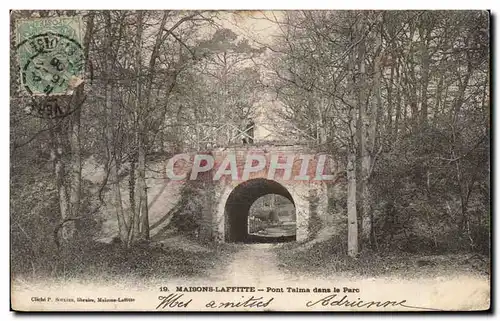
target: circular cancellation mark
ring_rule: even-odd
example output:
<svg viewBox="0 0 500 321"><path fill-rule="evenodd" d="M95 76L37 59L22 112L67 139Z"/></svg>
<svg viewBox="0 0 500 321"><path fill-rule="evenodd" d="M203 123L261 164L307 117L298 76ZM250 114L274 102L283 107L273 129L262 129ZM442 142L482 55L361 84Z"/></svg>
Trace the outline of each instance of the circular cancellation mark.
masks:
<svg viewBox="0 0 500 321"><path fill-rule="evenodd" d="M30 95L64 95L70 87L72 80L83 73L84 63L83 47L75 40L64 35L48 32L30 37L22 41L18 46L18 54L26 56L19 59L26 61L22 67L22 83Z"/></svg>

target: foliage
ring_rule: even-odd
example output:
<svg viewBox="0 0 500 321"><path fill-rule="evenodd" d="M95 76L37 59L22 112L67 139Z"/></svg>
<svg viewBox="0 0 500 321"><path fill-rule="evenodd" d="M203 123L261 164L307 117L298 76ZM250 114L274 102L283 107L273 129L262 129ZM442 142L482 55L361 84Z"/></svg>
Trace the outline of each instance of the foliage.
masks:
<svg viewBox="0 0 500 321"><path fill-rule="evenodd" d="M282 105L277 114L290 124L281 128L289 134L315 141L317 147L335 155L349 155L343 160L348 172L348 183L357 187L352 210L360 224L360 242L376 250L382 250L395 245L412 251L437 250L467 250L489 252L490 223L489 194L490 185L489 140L489 18L487 12L475 11L460 12L456 11L295 11L284 13L280 18L265 16L269 20L279 25L281 32L276 43L271 45L273 54L267 66L272 72L267 80L271 91L275 92ZM353 157L354 165L347 162L350 153ZM356 174L349 175L350 167Z"/></svg>
<svg viewBox="0 0 500 321"><path fill-rule="evenodd" d="M90 268L83 260L94 255L101 259L108 250L117 255L110 261L103 260L98 269L118 271L141 263L114 245L93 244L92 237L101 224L102 205L107 201L119 221L121 244L152 266L165 263L155 248L151 261L141 254L143 244L149 241L146 172L147 164L155 157L194 150L199 151L238 142L234 128L243 128L258 115L258 106L269 97L274 97L264 116L287 139L308 142L342 162L347 172L348 187L356 186L354 193L348 193L346 207L352 227L359 222L361 253L386 251L395 248L401 251L438 253L464 251L488 253L490 248L490 105L489 16L485 11L289 11L270 16L263 12L260 18L272 24L276 32L268 44L257 45L234 30L220 26L222 13L210 11L12 11L11 34L17 19L74 15L82 15L85 23L86 80L65 103L72 107L73 113L53 119L42 119L26 113L34 102L20 91L15 39L11 39L11 106L10 111L11 157L11 224L13 269L26 272L30 270L59 271L60 263ZM173 213L172 225L184 233L195 233L202 224L203 200L213 196L211 189L187 184ZM104 169L102 180L94 184L82 178L82 165L87 157L93 157ZM126 179L129 185L128 195L122 195L119 183ZM65 244L58 249L58 238Z"/></svg>

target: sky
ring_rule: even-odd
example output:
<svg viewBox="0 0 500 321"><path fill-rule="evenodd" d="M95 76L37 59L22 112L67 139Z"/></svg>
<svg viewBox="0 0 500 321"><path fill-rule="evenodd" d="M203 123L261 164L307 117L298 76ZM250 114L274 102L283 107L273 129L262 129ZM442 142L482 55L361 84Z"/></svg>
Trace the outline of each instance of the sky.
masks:
<svg viewBox="0 0 500 321"><path fill-rule="evenodd" d="M252 11L242 10L244 11L221 12L220 18L220 22L223 27L233 30L237 34L249 40L250 44L257 47L265 45L272 45L275 37L279 35L280 31L278 25L270 19L279 19L283 15L282 11ZM257 115L254 120L255 126L254 136L256 141L272 141L282 139L275 129L276 124L274 117L270 117L274 110L279 107L279 102L275 101L269 94L262 93L263 98L256 107ZM268 55L264 54L262 60Z"/></svg>
<svg viewBox="0 0 500 321"><path fill-rule="evenodd" d="M231 29L237 33L245 36L250 40L255 41L259 43L270 44L272 43L272 38L279 33L279 27L269 19L279 18L283 15L281 11L253 11L241 10L243 11L222 12L221 17L221 22L223 26Z"/></svg>

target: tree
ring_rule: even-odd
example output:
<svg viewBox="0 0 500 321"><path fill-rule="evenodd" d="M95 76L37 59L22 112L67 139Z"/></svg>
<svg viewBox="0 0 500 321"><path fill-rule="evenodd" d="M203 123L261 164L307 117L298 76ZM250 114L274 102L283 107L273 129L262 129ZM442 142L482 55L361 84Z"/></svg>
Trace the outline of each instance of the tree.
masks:
<svg viewBox="0 0 500 321"><path fill-rule="evenodd" d="M267 18L277 24L280 31L279 41L270 47L273 55L267 66L273 73L272 89L283 107L280 113L291 125L297 135L310 139L315 137L316 147L323 148L333 155L344 155L347 174L349 254L355 256L358 251L358 238L354 216L360 223L360 244L365 248L377 249L380 245L379 239L387 240L383 233L390 233L383 227L386 222L401 220L396 212L408 212L407 203L421 204L416 210L420 215L404 218L416 222L414 227L405 226L396 233L403 232L407 240L423 225L433 227L431 222L439 218L438 209L453 203L465 208L477 175L483 177L487 162L479 162L481 170L468 169L469 177L464 181L459 154L471 155L482 144L484 136L475 130L489 132L484 111L488 75L486 48L471 39L487 42L487 14L483 12L375 11L309 12L288 12L279 17L275 16ZM426 180L420 180L415 172L408 177L409 173L404 171L387 172L386 168L399 168L402 161L395 156L409 151L404 148L420 150L421 155L411 153L420 163L411 163ZM457 191L451 203L445 190L434 190L432 176L436 180L445 172L456 179ZM448 137L446 141L436 140L427 143L440 145L438 154L448 149L448 156L438 156L412 144L418 144L415 138L425 141L436 134ZM434 162L435 158L452 160L444 171ZM409 190L420 195L408 201ZM462 212L460 221L468 222L468 215ZM460 152L451 152L458 147L465 148ZM467 234L464 229L455 236ZM381 172L391 180L381 178Z"/></svg>

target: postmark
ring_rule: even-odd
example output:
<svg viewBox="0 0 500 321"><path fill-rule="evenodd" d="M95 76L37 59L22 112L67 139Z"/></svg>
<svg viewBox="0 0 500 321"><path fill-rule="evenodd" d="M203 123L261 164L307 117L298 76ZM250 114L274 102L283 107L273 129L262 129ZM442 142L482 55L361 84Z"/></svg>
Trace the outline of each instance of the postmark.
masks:
<svg viewBox="0 0 500 321"><path fill-rule="evenodd" d="M21 45L26 46L30 46L36 53L28 58L26 62L22 67L21 74L23 84L28 93L32 95L41 94L49 95L52 94L65 94L79 76L83 73L84 61L84 56L82 47L77 41L63 35L50 32L34 36L26 40Z"/></svg>
<svg viewBox="0 0 500 321"><path fill-rule="evenodd" d="M49 96L42 97L44 96L37 96L31 97L31 101L27 105L25 112L30 115L35 117L47 119L47 118L52 119L57 118L64 117L72 113L75 109L71 107L71 97L67 96Z"/></svg>
<svg viewBox="0 0 500 321"><path fill-rule="evenodd" d="M77 84L81 83L84 72L84 53L81 41L82 36L79 18L54 18L27 20L20 22L17 28L17 51L21 75L21 81L26 93L31 96L44 95L70 95Z"/></svg>

